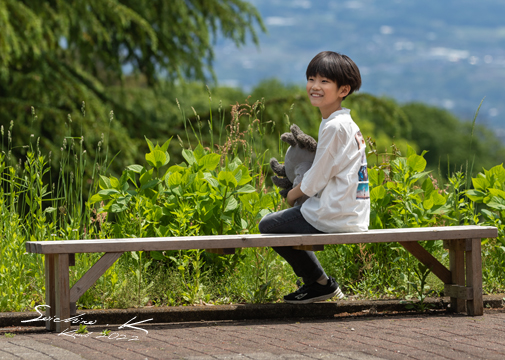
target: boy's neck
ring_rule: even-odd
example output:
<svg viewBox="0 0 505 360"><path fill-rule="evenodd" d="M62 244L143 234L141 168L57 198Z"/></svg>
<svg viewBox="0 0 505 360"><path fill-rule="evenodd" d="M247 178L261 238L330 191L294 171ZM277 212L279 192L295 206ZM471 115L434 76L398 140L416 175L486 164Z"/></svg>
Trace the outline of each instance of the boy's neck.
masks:
<svg viewBox="0 0 505 360"><path fill-rule="evenodd" d="M342 110L341 104L341 100L340 102L333 104L333 106L326 108L319 108L323 119L327 119L331 114L337 111Z"/></svg>

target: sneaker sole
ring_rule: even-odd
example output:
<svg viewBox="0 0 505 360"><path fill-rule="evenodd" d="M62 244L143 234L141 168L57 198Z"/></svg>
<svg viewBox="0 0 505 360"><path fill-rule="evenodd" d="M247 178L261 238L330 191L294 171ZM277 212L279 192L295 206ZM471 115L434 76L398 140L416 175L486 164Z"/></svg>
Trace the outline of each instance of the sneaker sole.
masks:
<svg viewBox="0 0 505 360"><path fill-rule="evenodd" d="M284 302L292 304L306 304L315 302L322 301L333 298L336 295L338 299L342 299L346 296L341 292L340 288L337 288L334 292L329 294L323 295L309 299L303 300L284 300Z"/></svg>

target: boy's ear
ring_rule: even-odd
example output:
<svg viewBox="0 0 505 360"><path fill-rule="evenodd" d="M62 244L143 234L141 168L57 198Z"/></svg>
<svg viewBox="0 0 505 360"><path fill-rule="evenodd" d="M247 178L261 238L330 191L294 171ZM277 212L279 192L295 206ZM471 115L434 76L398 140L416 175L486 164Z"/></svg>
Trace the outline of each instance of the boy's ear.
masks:
<svg viewBox="0 0 505 360"><path fill-rule="evenodd" d="M351 89L350 85L343 85L339 87L338 92L339 97L343 97L342 98L348 95Z"/></svg>

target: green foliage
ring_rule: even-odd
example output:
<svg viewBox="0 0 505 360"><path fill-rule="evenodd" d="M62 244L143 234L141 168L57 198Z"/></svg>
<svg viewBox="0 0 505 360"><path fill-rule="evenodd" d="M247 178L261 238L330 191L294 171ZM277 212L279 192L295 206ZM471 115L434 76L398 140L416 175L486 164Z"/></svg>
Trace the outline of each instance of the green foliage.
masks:
<svg viewBox="0 0 505 360"><path fill-rule="evenodd" d="M490 285L492 289L500 288L505 281L505 275L503 271L505 267L505 226L504 222L505 216L505 170L502 164L487 170L485 169L474 178L472 178L473 189L466 190L465 194L472 202L476 203L480 210L480 224L494 226L498 229L498 237L495 239L486 239L483 243L484 262L483 271L483 277Z"/></svg>
<svg viewBox="0 0 505 360"><path fill-rule="evenodd" d="M76 331L77 334L86 334L88 333L87 326L82 324L79 324L79 328Z"/></svg>
<svg viewBox="0 0 505 360"><path fill-rule="evenodd" d="M159 102L166 93L165 89L177 80L208 80L212 79L213 43L218 37L232 40L236 46L244 45L249 38L257 45L256 31L266 31L259 14L253 5L241 0L136 1L126 0L78 0L49 2L44 0L4 0L0 5L0 124L7 124L14 119L20 135L14 139L14 155L19 158L25 155L22 142L32 134L42 137L41 147L47 152L52 151L55 161L59 160L59 138L73 127L72 137L86 134L85 147L93 158L97 142L110 130L112 136L108 137L114 149L121 152L125 164L135 162L135 137L143 126L139 122L163 123L163 107L157 104L146 113L146 106L137 108L129 103L133 95L134 104L146 100L142 95L156 93L155 102ZM31 105L44 112L36 121L28 118ZM114 108L118 119L110 127L107 118L110 108ZM86 102L86 117L79 117L79 104ZM135 90L128 88L132 81L136 82ZM171 101L175 100L172 92L169 97Z"/></svg>
<svg viewBox="0 0 505 360"><path fill-rule="evenodd" d="M433 307L432 304L425 303L425 300L429 294L429 290L430 288L427 284L427 278L430 273L430 269L425 265L421 263L414 267L414 271L418 278L419 282L409 282L412 286L417 298L417 302L412 301L405 307L408 309L415 309L422 312Z"/></svg>
<svg viewBox="0 0 505 360"><path fill-rule="evenodd" d="M153 144L146 138L151 151L145 156L148 166L134 165L129 166L123 172L120 178L101 176L100 183L101 190L90 198L89 205L104 201L104 206L99 209L99 213L114 214L118 220L112 223L114 237L188 236L194 235L235 234L249 231L256 226L241 214L246 212L241 203L250 201L250 197L240 197L257 191L250 183L252 179L248 169L239 158L235 157L230 161L228 157L206 151L200 144L194 150L182 149L182 155L187 161L170 167L160 175L160 168L168 164L170 157L167 151L170 140L161 147ZM248 205L246 209L255 210L259 208ZM256 219L257 213L248 218Z"/></svg>
<svg viewBox="0 0 505 360"><path fill-rule="evenodd" d="M409 119L412 129L410 135L406 139L417 144L418 148L427 150L426 159L433 169L438 169L444 174L449 174L460 170L474 165L475 169L492 166L500 161L505 155L505 149L498 139L491 131L483 126L466 121L461 121L445 110L419 103L405 104L402 109Z"/></svg>

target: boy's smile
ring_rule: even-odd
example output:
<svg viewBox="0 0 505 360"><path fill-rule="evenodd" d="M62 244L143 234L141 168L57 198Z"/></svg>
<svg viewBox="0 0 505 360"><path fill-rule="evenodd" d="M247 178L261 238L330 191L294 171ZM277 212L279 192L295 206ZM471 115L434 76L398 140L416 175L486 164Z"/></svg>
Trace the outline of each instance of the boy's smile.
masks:
<svg viewBox="0 0 505 360"><path fill-rule="evenodd" d="M319 108L324 119L328 118L333 112L341 109L341 103L344 96L346 96L349 91L348 86L337 87L337 83L325 77L318 75L314 76L309 76L307 80L306 90L312 105Z"/></svg>

